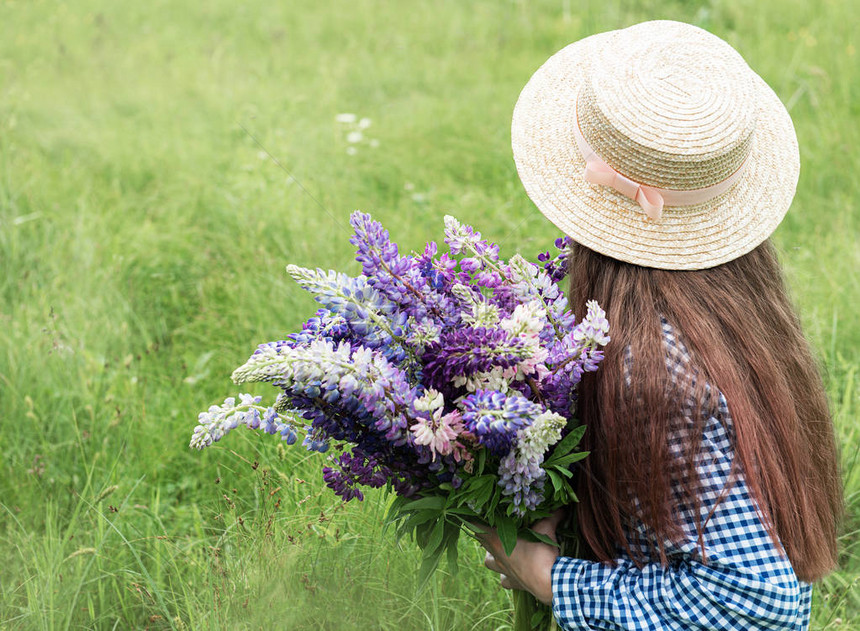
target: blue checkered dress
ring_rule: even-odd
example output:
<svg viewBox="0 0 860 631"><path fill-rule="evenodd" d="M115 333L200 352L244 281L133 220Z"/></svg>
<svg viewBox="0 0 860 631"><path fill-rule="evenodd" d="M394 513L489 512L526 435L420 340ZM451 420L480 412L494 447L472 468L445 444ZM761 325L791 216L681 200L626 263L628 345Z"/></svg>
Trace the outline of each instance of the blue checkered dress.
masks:
<svg viewBox="0 0 860 631"><path fill-rule="evenodd" d="M702 560L692 508L681 504L685 539L682 545L665 542L669 566L662 567L658 558L639 570L620 545L616 547L616 567L575 558L559 557L552 568L553 612L562 629L638 630L642 631L708 629L747 631L764 629L801 631L807 629L810 615L811 585L798 580L788 560L776 549L758 517L742 474L706 523L704 534L706 564ZM727 404L720 392L717 414L706 421L697 469L703 481L701 514L703 523L728 480L733 454L730 440L733 430ZM663 327L668 369L675 376L689 369L690 358L686 349L676 338L670 325L664 319ZM681 430L671 440L672 451L677 455L690 435ZM636 529L644 540L656 543L654 532L640 524ZM641 544L635 549L647 554L647 545ZM628 537L633 548L635 539Z"/></svg>

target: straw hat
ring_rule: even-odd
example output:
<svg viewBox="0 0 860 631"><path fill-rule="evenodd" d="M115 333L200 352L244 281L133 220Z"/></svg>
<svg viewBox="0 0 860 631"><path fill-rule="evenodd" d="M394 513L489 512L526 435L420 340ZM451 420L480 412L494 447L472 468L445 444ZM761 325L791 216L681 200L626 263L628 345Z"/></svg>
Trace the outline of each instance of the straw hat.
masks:
<svg viewBox="0 0 860 631"><path fill-rule="evenodd" d="M705 269L732 260L752 250L773 232L786 213L795 191L799 173L799 152L791 119L778 97L729 44L696 26L670 21L653 21L584 38L555 53L532 77L519 97L512 119L512 148L518 172L528 194L544 215L577 242L613 258L648 267L671 269Z"/></svg>

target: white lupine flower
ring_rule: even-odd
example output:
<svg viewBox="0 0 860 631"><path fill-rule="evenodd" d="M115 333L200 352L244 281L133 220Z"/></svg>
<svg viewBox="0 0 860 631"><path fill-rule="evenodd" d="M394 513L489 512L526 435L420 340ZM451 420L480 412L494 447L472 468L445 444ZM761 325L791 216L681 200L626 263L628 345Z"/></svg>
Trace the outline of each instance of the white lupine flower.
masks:
<svg viewBox="0 0 860 631"><path fill-rule="evenodd" d="M510 396L520 393L515 390L509 390L509 383L515 376L517 372L517 367L511 367L504 369L496 365L491 371L485 372L478 372L468 377L460 376L454 377L453 384L455 388L465 387L468 392L474 392L479 389L486 390L496 390Z"/></svg>
<svg viewBox="0 0 860 631"><path fill-rule="evenodd" d="M560 415L550 411L546 411L538 416L531 425L518 431L516 460L520 462L524 462L537 457L543 463L544 455L549 447L555 444L560 440L562 431L566 424L566 420Z"/></svg>
<svg viewBox="0 0 860 631"><path fill-rule="evenodd" d="M462 319L465 323L475 327L482 326L493 326L499 323L499 309L494 305L483 300L478 299L472 291L462 284L455 284L452 288L452 293L465 305L471 308L471 315L463 311Z"/></svg>
<svg viewBox="0 0 860 631"><path fill-rule="evenodd" d="M423 351L424 347L431 343L439 341L441 333L441 327L437 325L429 318L425 318L418 322L414 317L410 316L408 322L406 340L409 345L416 347L419 351Z"/></svg>
<svg viewBox="0 0 860 631"><path fill-rule="evenodd" d="M527 303L518 304L510 317L504 319L499 323L500 327L513 336L519 336L524 339L537 337L546 324L546 314L542 304L539 300L534 300Z"/></svg>
<svg viewBox="0 0 860 631"><path fill-rule="evenodd" d="M444 398L442 394L434 389L430 388L420 397L415 399L414 404L415 409L419 411L426 411L431 412L437 409L441 409L444 405Z"/></svg>

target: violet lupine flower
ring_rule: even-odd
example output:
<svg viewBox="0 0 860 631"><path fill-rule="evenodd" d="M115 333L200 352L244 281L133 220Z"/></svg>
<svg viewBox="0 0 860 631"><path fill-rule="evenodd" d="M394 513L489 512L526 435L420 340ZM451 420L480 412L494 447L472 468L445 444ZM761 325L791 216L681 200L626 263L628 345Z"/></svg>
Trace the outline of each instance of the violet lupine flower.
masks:
<svg viewBox="0 0 860 631"><path fill-rule="evenodd" d="M477 436L479 442L495 454L504 455L512 448L518 431L532 423L535 418L545 411L541 405L532 402L521 396L513 395L507 396L499 392L486 390L479 390L464 397L461 404L463 411L462 419L466 430Z"/></svg>
<svg viewBox="0 0 860 631"><path fill-rule="evenodd" d="M315 299L326 307L330 312L338 314L345 319L354 335L361 339L363 344L372 348L383 348L390 357L396 361L402 359L410 351L404 339L408 316L399 310L396 304L391 301L370 285L364 276L352 277L332 271L325 272L319 268L315 271L289 264L287 270L300 286L313 294Z"/></svg>
<svg viewBox="0 0 860 631"><path fill-rule="evenodd" d="M346 501L356 498L361 502L364 498L362 493L356 486L360 485L367 486L373 488L380 488L385 485L388 479L387 471L372 457L367 456L356 450L351 454L346 451L332 461L337 468L323 467L323 477L327 486Z"/></svg>
<svg viewBox="0 0 860 631"><path fill-rule="evenodd" d="M567 273L567 259L569 258L573 245L573 240L566 236L555 239L555 246L560 252L553 258L550 252L545 252L538 255L538 260L544 264L543 269L556 284L562 281Z"/></svg>
<svg viewBox="0 0 860 631"><path fill-rule="evenodd" d="M598 349L610 341L609 324L605 317L605 312L593 301L588 301L587 306L587 314L576 327L554 343L547 356L546 363L550 368L549 375L543 380L542 388L546 394L545 401L550 409L558 413L569 415L573 413L576 396L576 387L580 383L583 373L596 371L604 356L603 351Z"/></svg>
<svg viewBox="0 0 860 631"><path fill-rule="evenodd" d="M513 496L514 513L522 517L529 510L535 510L543 499L543 489L546 475L542 465L545 455L549 448L560 440L562 431L566 424L565 417L549 411L539 415L530 426L525 427L517 433L516 446L503 458L499 468L499 485L503 487L503 495Z"/></svg>
<svg viewBox="0 0 860 631"><path fill-rule="evenodd" d="M370 285L393 301L401 306L415 300L416 296L412 295L402 279L409 278L416 269L415 261L409 256L401 257L398 252L398 246L390 241L389 234L380 223L372 220L369 214L356 211L350 217L350 223L356 232L349 240L357 249L356 260L362 264L363 272Z"/></svg>
<svg viewBox="0 0 860 631"><path fill-rule="evenodd" d="M198 417L198 424L195 428L190 444L192 448L202 449L222 439L228 433L239 426L244 425L251 429L262 429L267 433L272 434L278 432L282 432L283 439L292 444L296 439L295 431L290 423L286 421L271 407L267 408L261 418L259 403L262 397L243 393L239 395L240 400L237 405L234 397L228 397L221 406L211 406L207 412L200 413Z"/></svg>
<svg viewBox="0 0 860 631"><path fill-rule="evenodd" d="M536 299L544 305L548 319L552 325L556 336L560 336L573 321L573 316L567 308L567 298L547 273L536 265L527 261L521 256L517 254L510 259L509 266L513 285L511 289L517 303L529 302ZM553 337L548 329L542 336L542 342L550 343Z"/></svg>
<svg viewBox="0 0 860 631"><path fill-rule="evenodd" d="M512 338L501 328L468 327L443 332L439 341L427 345L422 358L424 365L423 372L426 384L444 392L455 377L469 376L477 372L488 371L497 366L503 368L514 366L531 356L533 350L517 338Z"/></svg>
<svg viewBox="0 0 860 631"><path fill-rule="evenodd" d="M240 401L237 405L234 397L228 397L221 406L211 405L207 412L203 412L198 415L198 424L194 431L190 446L194 448L201 449L218 441L241 424L256 423L259 427L259 411L253 406L261 402L261 397L253 397L247 394L240 394Z"/></svg>
<svg viewBox="0 0 860 631"><path fill-rule="evenodd" d="M432 241L426 244L424 252L416 257L416 263L421 273L427 280L433 289L444 295L456 281L456 269L458 265L458 260L451 258L446 252L437 257L438 247L436 243Z"/></svg>
<svg viewBox="0 0 860 631"><path fill-rule="evenodd" d="M493 268L498 261L499 246L482 239L481 233L474 230L471 226L461 223L453 217L446 215L444 219L445 227L445 241L452 254L468 254L466 258L460 260L460 269L466 272L474 272L486 268Z"/></svg>
<svg viewBox="0 0 860 631"><path fill-rule="evenodd" d="M323 340L315 340L305 347L269 349L254 355L241 367L234 372L233 378L236 383L255 381L270 381L285 391L295 405L302 401L314 408L317 402L333 404L344 398L355 398L354 410L360 405L372 420L375 429L385 434L387 440L401 444L406 442L408 426L416 420L410 404L416 398L417 388L411 384L405 372L387 360L382 353L363 346L354 346L344 340L337 344ZM340 439L328 431L329 436Z"/></svg>
<svg viewBox="0 0 860 631"><path fill-rule="evenodd" d="M350 242L357 247L356 260L362 264L363 272L370 285L396 304L409 316L419 319L425 318L429 315L445 321L451 313L448 296L435 290L435 285L439 285L438 273L431 269L429 279L423 269L424 259L399 255L397 245L391 242L388 233L379 222L372 220L370 215L356 211L350 216L350 222L355 231L354 236L350 238Z"/></svg>

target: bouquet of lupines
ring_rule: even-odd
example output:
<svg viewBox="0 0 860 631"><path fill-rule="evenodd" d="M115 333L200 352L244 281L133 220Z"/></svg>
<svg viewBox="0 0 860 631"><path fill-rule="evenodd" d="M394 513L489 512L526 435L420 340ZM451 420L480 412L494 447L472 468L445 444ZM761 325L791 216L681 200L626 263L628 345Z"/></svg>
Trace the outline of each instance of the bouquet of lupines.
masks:
<svg viewBox="0 0 860 631"><path fill-rule="evenodd" d="M268 381L281 391L271 406L263 405L260 398L242 394L200 414L190 446L204 449L240 425L274 435L293 445L301 434L306 449L330 454L322 471L326 485L345 500L363 499L362 487L385 488L397 494L388 513L401 534L412 533L425 554L420 572L422 583L434 570L444 552L456 568L457 540L462 526L481 522L495 528L509 554L519 537L547 539L529 530L528 525L576 499L570 481L570 466L587 454L574 450L583 432L574 419L576 388L584 372L596 370L609 337L605 314L594 301L578 324L558 283L563 279L571 243L568 238L556 240L557 254L542 253L535 264L518 255L501 261L498 246L483 239L480 233L449 216L445 218L445 254L431 241L420 254L401 255L385 229L367 214L355 212L351 217L361 276L289 266L288 273L323 306L296 332L279 341L262 344L232 376L235 383Z"/></svg>

